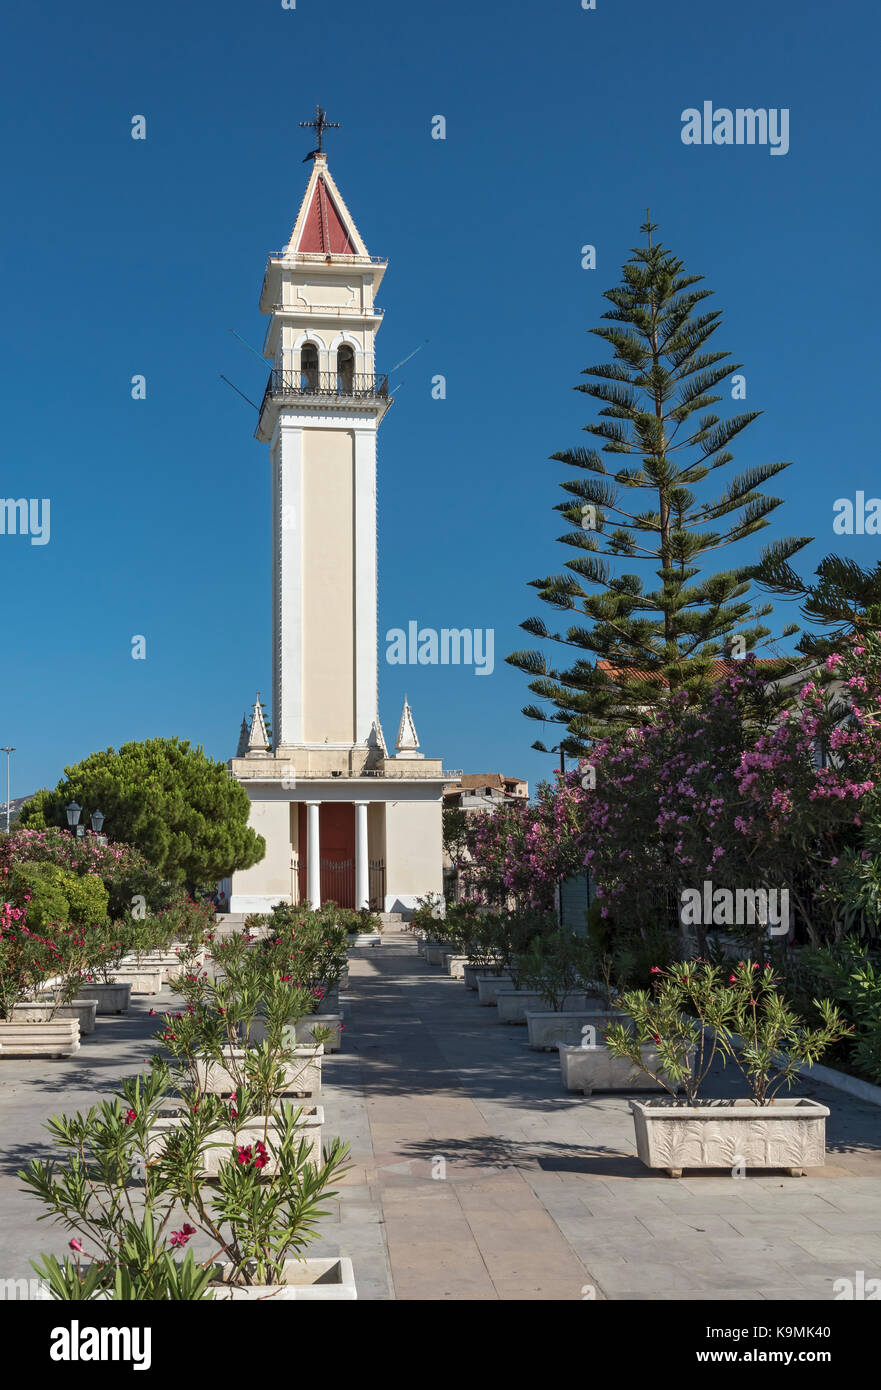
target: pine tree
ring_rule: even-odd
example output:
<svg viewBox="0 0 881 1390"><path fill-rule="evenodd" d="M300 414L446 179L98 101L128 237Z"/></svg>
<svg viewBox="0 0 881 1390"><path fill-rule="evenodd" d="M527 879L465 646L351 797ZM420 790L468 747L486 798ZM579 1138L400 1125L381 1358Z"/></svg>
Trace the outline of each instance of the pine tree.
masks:
<svg viewBox="0 0 881 1390"><path fill-rule="evenodd" d="M251 804L245 788L229 776L226 764L206 757L202 749L177 738L153 738L94 753L81 762L65 769L65 776L53 790L42 789L23 806L20 819L23 827L67 826L66 807L72 799L84 808L85 817L99 807L105 814L104 831L114 841L135 845L167 882L186 885L192 890L209 886L238 869L251 867L265 856L265 841L248 824Z"/></svg>
<svg viewBox="0 0 881 1390"><path fill-rule="evenodd" d="M774 545L765 552L753 575L761 586L781 597L801 600L801 611L805 619L835 630L828 635L805 632L797 644L797 650L812 658L822 658L836 650L843 635L881 629L881 561L871 570L864 569L853 560L832 554L824 558L815 571L819 583L807 583L801 580L788 562L788 556Z"/></svg>
<svg viewBox="0 0 881 1390"><path fill-rule="evenodd" d="M532 635L574 650L573 663L563 670L550 665L542 651L517 651L506 660L531 675L530 691L554 707L526 706L528 717L566 726L561 744L566 752L583 751L590 739L612 728L637 724L673 691L684 690L695 701L713 684L713 661L755 653L772 635L763 622L773 605L747 598L754 565L703 575L698 564L710 553L756 534L782 501L759 490L790 464L764 463L731 478L713 500L698 502L696 487L733 461L728 446L761 412L749 411L723 419L712 411L720 384L739 369L726 352L706 350L722 316L701 306L710 293L671 251L652 239L657 226L648 221L640 228L647 240L622 267L622 283L604 294L613 307L602 316L609 322L591 331L612 349L612 361L586 368L576 388L599 402L598 419L584 426L600 447L580 447L551 455L577 472L561 484L567 499L555 507L575 529L558 538L577 552L561 574L531 581L543 602L572 618L564 630L551 632L541 618L530 618L520 625ZM614 573L606 558L652 564L659 583L646 590L638 573ZM809 542L805 537L777 541L778 554L787 560ZM795 663L782 657L767 668L769 678L786 673ZM781 636L799 631L791 624Z"/></svg>

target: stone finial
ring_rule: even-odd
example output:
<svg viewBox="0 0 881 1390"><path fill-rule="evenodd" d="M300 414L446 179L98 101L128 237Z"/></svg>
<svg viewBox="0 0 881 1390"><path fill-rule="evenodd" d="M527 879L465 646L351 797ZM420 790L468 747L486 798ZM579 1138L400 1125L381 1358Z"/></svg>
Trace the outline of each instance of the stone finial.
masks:
<svg viewBox="0 0 881 1390"><path fill-rule="evenodd" d="M250 731L246 713L243 717L236 752L236 758L242 758L246 756L248 748L248 743Z"/></svg>
<svg viewBox="0 0 881 1390"><path fill-rule="evenodd" d="M378 718L372 722L371 729L367 742L368 747L379 752L384 756L387 756L387 747L383 732Z"/></svg>
<svg viewBox="0 0 881 1390"><path fill-rule="evenodd" d="M259 691L256 698L252 715L246 751L246 756L263 756L269 754L271 750L269 737L267 731Z"/></svg>
<svg viewBox="0 0 881 1390"><path fill-rule="evenodd" d="M421 757L424 755L418 752L419 742L416 732L411 709L405 695L401 719L395 746L397 757Z"/></svg>

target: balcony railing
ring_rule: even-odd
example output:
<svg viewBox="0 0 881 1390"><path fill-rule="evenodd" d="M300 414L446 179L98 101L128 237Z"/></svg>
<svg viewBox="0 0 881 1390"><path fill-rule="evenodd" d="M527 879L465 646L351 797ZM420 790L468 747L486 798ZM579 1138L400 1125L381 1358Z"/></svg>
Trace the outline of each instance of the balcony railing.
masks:
<svg viewBox="0 0 881 1390"><path fill-rule="evenodd" d="M299 303L275 303L265 311L273 315L286 314L304 317L317 314L326 315L361 317L366 318L383 316L384 308L374 305L366 307L361 304L340 305L336 304L307 303L303 301ZM267 328L268 333L273 326L271 321Z"/></svg>
<svg viewBox="0 0 881 1390"><path fill-rule="evenodd" d="M332 257L325 252L300 252L288 253L284 251L269 252L267 265L273 261L312 263L326 262L330 259L336 262L351 264L364 264L387 265L387 258L380 256L362 256L355 253L332 253Z"/></svg>
<svg viewBox="0 0 881 1390"><path fill-rule="evenodd" d="M294 397L308 399L322 399L327 398L359 400L388 399L388 377L370 374L340 373L324 373L308 369L297 372L273 368L270 374L261 409L269 398L282 397Z"/></svg>

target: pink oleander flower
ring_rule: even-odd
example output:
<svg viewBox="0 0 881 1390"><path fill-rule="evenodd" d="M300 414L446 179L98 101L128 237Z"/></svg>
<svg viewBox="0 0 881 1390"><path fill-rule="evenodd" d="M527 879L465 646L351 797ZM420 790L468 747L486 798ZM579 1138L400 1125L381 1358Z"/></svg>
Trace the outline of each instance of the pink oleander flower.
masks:
<svg viewBox="0 0 881 1390"><path fill-rule="evenodd" d="M75 1252L82 1253L83 1249L82 1241L79 1238L75 1237L69 1241L69 1248Z"/></svg>

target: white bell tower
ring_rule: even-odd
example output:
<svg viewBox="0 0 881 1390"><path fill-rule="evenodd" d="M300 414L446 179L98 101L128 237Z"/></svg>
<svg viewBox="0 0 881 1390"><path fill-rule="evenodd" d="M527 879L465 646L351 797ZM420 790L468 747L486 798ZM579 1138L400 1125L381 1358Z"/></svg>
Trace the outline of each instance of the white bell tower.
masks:
<svg viewBox="0 0 881 1390"><path fill-rule="evenodd" d="M457 777L421 752L410 708L406 704L393 757L383 739L378 710L377 497L377 432L390 403L387 380L376 372L373 343L383 317L374 300L388 263L370 255L328 168L321 137L328 124L320 107L311 127L319 134L308 185L287 246L268 258L259 305L269 320L263 349L272 366L255 435L269 446L271 468L272 668L271 736L259 694L251 718L243 721L230 771L246 788L251 804L250 824L265 839L265 857L248 869L236 871L228 888L233 913L263 912L280 900L409 912L421 897L442 892L442 799L444 786Z"/></svg>
<svg viewBox="0 0 881 1390"><path fill-rule="evenodd" d="M314 151L311 175L287 248L269 257L260 300L260 311L270 316L264 346L272 366L255 436L269 443L272 473L273 747L277 754L312 752L351 773L376 742L371 733L378 726L376 448L377 429L390 403L386 378L376 374L373 341L383 318L374 298L388 262L370 256L328 168L326 154Z"/></svg>

